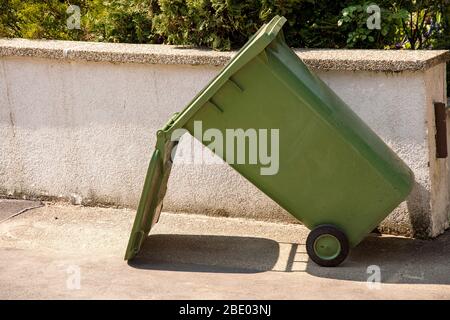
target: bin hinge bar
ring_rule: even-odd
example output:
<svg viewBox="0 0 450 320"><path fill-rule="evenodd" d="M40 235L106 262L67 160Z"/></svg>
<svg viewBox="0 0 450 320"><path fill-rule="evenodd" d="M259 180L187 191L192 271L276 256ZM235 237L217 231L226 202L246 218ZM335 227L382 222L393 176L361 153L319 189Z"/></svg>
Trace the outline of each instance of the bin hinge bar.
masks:
<svg viewBox="0 0 450 320"><path fill-rule="evenodd" d="M436 102L434 104L435 118L435 122L436 132L435 136L436 144L436 158L447 158L448 154L447 141L447 130L446 126L447 110L445 104L446 103Z"/></svg>
<svg viewBox="0 0 450 320"><path fill-rule="evenodd" d="M166 131L170 129L175 122L175 121L177 118L179 114L179 112L177 112L172 115L172 116L167 122L161 130L162 131Z"/></svg>
<svg viewBox="0 0 450 320"><path fill-rule="evenodd" d="M222 108L220 108L217 104L210 100L206 102L207 107L211 107L209 106L215 107L213 108L217 110L221 113L223 113L224 112Z"/></svg>

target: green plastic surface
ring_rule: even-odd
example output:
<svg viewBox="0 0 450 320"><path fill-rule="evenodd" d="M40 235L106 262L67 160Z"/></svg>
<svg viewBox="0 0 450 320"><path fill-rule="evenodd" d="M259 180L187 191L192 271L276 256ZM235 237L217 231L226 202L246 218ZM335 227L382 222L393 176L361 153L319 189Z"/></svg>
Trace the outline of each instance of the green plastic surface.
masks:
<svg viewBox="0 0 450 320"><path fill-rule="evenodd" d="M330 234L325 234L320 236L315 240L314 245L314 251L318 257L324 260L331 260L337 257L341 251L341 246L339 240L334 236Z"/></svg>
<svg viewBox="0 0 450 320"><path fill-rule="evenodd" d="M171 165L170 154L174 145L170 140L171 133L178 128L185 128L193 135L195 121L202 121L203 130L214 128L220 130L225 138L225 129L279 129L279 172L274 175L261 175L260 170L265 164L231 164L231 166L310 229L323 224L331 224L346 232L351 247L355 246L383 220L411 191L414 181L413 173L396 154L320 79L310 71L297 55L286 45L281 29L286 20L282 17L275 17L271 22L261 28L223 69L191 102L182 112L176 114L158 134L156 150L151 161L125 258L130 259L136 255L160 212ZM227 159L226 149L220 157Z"/></svg>

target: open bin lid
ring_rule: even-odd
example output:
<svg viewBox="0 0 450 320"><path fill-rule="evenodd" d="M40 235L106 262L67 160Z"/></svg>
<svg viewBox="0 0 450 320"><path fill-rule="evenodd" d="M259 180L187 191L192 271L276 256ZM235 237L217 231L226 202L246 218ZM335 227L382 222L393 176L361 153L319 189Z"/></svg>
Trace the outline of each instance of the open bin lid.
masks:
<svg viewBox="0 0 450 320"><path fill-rule="evenodd" d="M280 32L284 24L287 21L285 17L275 16L268 24L264 24L247 42L237 53L224 67L219 74L208 83L192 100L186 107L186 108L169 121L172 123L163 130L167 133L184 126L198 110L205 106L205 105L217 92L220 88L226 84L233 75L258 55L278 37L276 36L283 35Z"/></svg>
<svg viewBox="0 0 450 320"><path fill-rule="evenodd" d="M162 135L162 131L158 131L158 135L157 146L154 151L149 165L140 201L126 251L125 260L132 259L138 253L152 226L158 222L163 204L163 199L165 195L167 187L167 182L169 177L172 164L171 156L177 142L169 141L167 142Z"/></svg>
<svg viewBox="0 0 450 320"><path fill-rule="evenodd" d="M227 64L222 70L204 89L199 92L183 111L174 115L164 127L163 129L158 131L157 136L157 143L150 162L145 180L143 189L132 230L126 251L125 260L130 260L138 253L150 230L155 223L157 223L162 207L162 202L166 192L168 180L172 164L171 156L176 143L175 141L170 141L170 135L172 131L178 128L182 128L186 123L199 109L205 105L208 101L228 80L231 76L264 50L278 35L282 27L287 20L283 17L275 16L269 23L264 25L259 29Z"/></svg>

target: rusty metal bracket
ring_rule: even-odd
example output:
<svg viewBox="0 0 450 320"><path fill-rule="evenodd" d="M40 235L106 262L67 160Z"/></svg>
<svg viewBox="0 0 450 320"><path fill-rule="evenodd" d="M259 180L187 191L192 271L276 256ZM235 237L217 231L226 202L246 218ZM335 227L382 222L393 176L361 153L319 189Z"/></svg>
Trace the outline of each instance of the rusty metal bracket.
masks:
<svg viewBox="0 0 450 320"><path fill-rule="evenodd" d="M447 129L446 120L447 116L445 103L439 102L434 103L435 118L435 122L436 132L435 136L436 142L436 158L448 158L447 137Z"/></svg>

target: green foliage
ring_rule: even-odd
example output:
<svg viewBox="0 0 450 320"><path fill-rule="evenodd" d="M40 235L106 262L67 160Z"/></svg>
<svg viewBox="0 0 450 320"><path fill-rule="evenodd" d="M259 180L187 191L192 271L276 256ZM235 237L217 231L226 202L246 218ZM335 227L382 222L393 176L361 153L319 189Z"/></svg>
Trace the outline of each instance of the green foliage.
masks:
<svg viewBox="0 0 450 320"><path fill-rule="evenodd" d="M267 22L275 15L283 15L289 20L284 29L287 42L290 46L312 48L377 48L396 49L448 48L450 41L450 0L379 0L375 2L381 9L381 29L368 29L366 20L372 15L368 9L372 2L365 0L346 0L338 1L316 0L115 0L0 0L0 37L13 37L60 39L142 43L166 43L170 44L204 46L220 50L227 50L240 47L258 28L261 24ZM69 14L67 11L68 5L78 5L81 9L81 29L68 30L66 23Z"/></svg>
<svg viewBox="0 0 450 320"><path fill-rule="evenodd" d="M352 5L343 9L338 24L340 28L347 36L347 46L350 48L379 48L377 49L388 48L398 42L401 38L401 34L399 31L399 26L401 25L401 21L408 16L408 12L406 10L402 9L397 12L393 12L384 8L380 8L380 18L382 17L382 23L380 23L379 28L368 28L368 19L376 13L369 8L374 4L370 2L356 5Z"/></svg>
<svg viewBox="0 0 450 320"><path fill-rule="evenodd" d="M369 29L367 26L367 20L369 16L368 7L374 3L365 1L349 6L343 9L338 24L342 31L347 34L347 43L349 48L383 48L390 49L394 48L398 49L402 48L407 49L423 49L432 48L438 45L438 39L444 34L448 34L448 26L444 28L442 23L444 13L449 7L448 0L433 0L431 1L408 1L404 2L388 1L379 1L377 2L381 10L381 20L380 29Z"/></svg>
<svg viewBox="0 0 450 320"><path fill-rule="evenodd" d="M249 35L257 29L259 20L257 15L261 4L258 0L243 1L235 0L159 0L161 13L154 17L154 28L155 32L162 36L167 43L189 45L206 46L218 49L231 49L233 43L235 45L245 42Z"/></svg>
<svg viewBox="0 0 450 320"><path fill-rule="evenodd" d="M159 0L161 11L153 20L155 31L163 38L166 43L205 46L220 50L240 47L259 27L263 23L267 22L275 15L284 15L288 20L288 24L285 29L286 38L288 42L297 46L308 47L337 47L341 44L345 43L345 39L336 28L339 12L343 8L343 4L329 3L325 1L303 0L251 0L247 1L231 0Z"/></svg>
<svg viewBox="0 0 450 320"><path fill-rule="evenodd" d="M0 36L5 37L39 38L58 39L78 39L77 30L73 31L66 28L66 11L68 6L63 2L56 0L41 1L37 0L30 0L26 1L16 0L0 0ZM84 4L84 1L73 1L73 4Z"/></svg>
<svg viewBox="0 0 450 320"><path fill-rule="evenodd" d="M91 1L91 9L85 21L87 27L90 31L90 36L93 40L111 42L142 43L153 43L156 39L152 30L152 18L155 11L158 12L159 8L156 1L152 0L142 1L144 0L111 0L107 1L97 0Z"/></svg>
<svg viewBox="0 0 450 320"><path fill-rule="evenodd" d="M0 37L18 37L34 39L42 38L66 40L86 40L116 42L146 43L156 41L152 30L152 21L153 13L158 11L159 7L156 0L72 0L68 1L54 0L43 1L39 0L0 0ZM70 5L78 5L81 10L81 30L67 28L67 20L71 14L66 11Z"/></svg>
<svg viewBox="0 0 450 320"><path fill-rule="evenodd" d="M275 15L284 15L289 20L285 29L285 35L288 43L294 43L300 47L319 47L338 48L345 44L345 37L337 29L337 24L339 13L349 1L331 2L333 1L295 0L288 1L280 0L263 0L263 7L260 16L262 22L267 22Z"/></svg>

